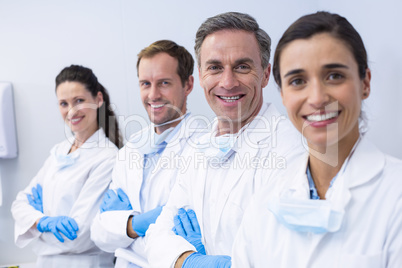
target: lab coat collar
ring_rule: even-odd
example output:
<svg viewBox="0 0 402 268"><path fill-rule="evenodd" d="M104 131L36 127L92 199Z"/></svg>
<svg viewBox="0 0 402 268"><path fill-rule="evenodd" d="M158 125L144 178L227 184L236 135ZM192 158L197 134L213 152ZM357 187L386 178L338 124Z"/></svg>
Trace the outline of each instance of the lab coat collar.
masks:
<svg viewBox="0 0 402 268"><path fill-rule="evenodd" d="M269 103L263 103L263 104L258 114L250 123L246 124L243 128L239 130L237 140L234 145L231 149L236 152L241 152L245 153L251 150L256 152L260 149L259 145L264 143L268 140L271 135L272 127L276 123L272 120L278 120L278 118L286 118L285 116L280 114L274 105ZM217 131L218 125L218 121L216 117L208 127L208 129L211 129L211 132L201 136L198 141L202 144L206 141L210 142L211 135L214 135ZM241 149L243 148L247 150Z"/></svg>
<svg viewBox="0 0 402 268"><path fill-rule="evenodd" d="M107 141L105 133L103 129L104 128L99 128L93 135L88 138L80 148L87 149L91 148L104 146L108 146L110 144L106 144Z"/></svg>
<svg viewBox="0 0 402 268"><path fill-rule="evenodd" d="M344 171L346 178L345 184L349 188L358 186L368 182L384 169L385 161L385 155L379 150L365 137L361 136L359 142L350 158ZM301 195L309 197L309 186L306 174L306 170L308 162L308 151L303 156L303 161L299 160L301 164L298 168L297 174L290 183L289 189L299 190L303 188L303 194L299 193ZM334 186L336 185L339 178L334 182Z"/></svg>
<svg viewBox="0 0 402 268"><path fill-rule="evenodd" d="M345 171L347 175L347 183L350 188L362 185L371 181L379 173L384 169L385 163L385 155L373 144L369 141L366 137L362 136L360 142L357 146L355 151L351 157L348 166Z"/></svg>
<svg viewBox="0 0 402 268"><path fill-rule="evenodd" d="M272 104L264 104L257 117L244 128L240 134L232 150L236 152L232 163L234 166L230 168L227 174L227 179L224 184L221 191L222 194L217 201L215 219L212 224L211 229L215 232L217 231L223 210L233 188L242 177L245 172L249 173L244 175L252 179L255 174L255 170L251 169L246 165L236 168L236 163L243 163L244 157L248 157L251 159L258 157L261 152L261 142L270 136L270 128L268 125L275 116L280 115Z"/></svg>
<svg viewBox="0 0 402 268"><path fill-rule="evenodd" d="M191 115L191 112L188 112L184 119L182 120L166 138L165 140L168 144L169 147L169 143L175 143L175 141L179 141L184 138L186 139L192 136L197 129L199 124L195 121ZM144 144L148 142L151 136L155 130L153 124L149 124L147 127L135 133L130 136L129 141L126 146L133 149L137 149ZM191 124L191 129L189 124ZM192 125L195 124L195 126Z"/></svg>

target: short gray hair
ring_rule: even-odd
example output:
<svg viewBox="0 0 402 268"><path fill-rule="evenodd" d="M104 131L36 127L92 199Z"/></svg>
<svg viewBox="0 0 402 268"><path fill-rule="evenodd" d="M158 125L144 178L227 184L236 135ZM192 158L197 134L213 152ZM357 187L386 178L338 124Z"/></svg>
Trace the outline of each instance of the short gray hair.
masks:
<svg viewBox="0 0 402 268"><path fill-rule="evenodd" d="M243 30L249 32L254 33L260 49L261 63L264 69L268 66L270 58L271 46L271 40L269 36L265 31L260 28L258 24L254 18L247 14L236 12L227 12L208 18L199 28L196 34L195 44L194 48L198 64L200 67L200 57L201 47L203 42L207 36L215 32L223 30Z"/></svg>

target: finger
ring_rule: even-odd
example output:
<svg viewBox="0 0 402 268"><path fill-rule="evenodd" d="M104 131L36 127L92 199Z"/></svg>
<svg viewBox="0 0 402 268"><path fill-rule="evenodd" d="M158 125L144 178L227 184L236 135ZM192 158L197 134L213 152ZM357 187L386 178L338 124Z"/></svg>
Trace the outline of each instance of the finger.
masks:
<svg viewBox="0 0 402 268"><path fill-rule="evenodd" d="M174 226L176 234L182 236L182 237L186 237L187 235L183 227L180 219L178 215L177 215L175 216L174 217L174 222L175 226Z"/></svg>
<svg viewBox="0 0 402 268"><path fill-rule="evenodd" d="M108 190L109 198L111 200L117 200L115 199L119 200L119 199L115 191L113 190Z"/></svg>
<svg viewBox="0 0 402 268"><path fill-rule="evenodd" d="M64 240L60 233L58 231L56 227L53 227L51 230L51 231L54 235L60 242L64 243Z"/></svg>
<svg viewBox="0 0 402 268"><path fill-rule="evenodd" d="M76 234L75 232L67 221L63 220L59 220L61 221L58 221L57 226L58 231L65 235L68 239L73 240L76 238Z"/></svg>
<svg viewBox="0 0 402 268"><path fill-rule="evenodd" d="M74 240L76 238L71 234L70 234L68 230L66 228L60 221L57 225L57 231L64 235L66 237L70 240Z"/></svg>
<svg viewBox="0 0 402 268"><path fill-rule="evenodd" d="M183 209L179 209L179 213L178 214L182 223L183 227L185 230L187 234L194 231L190 220L185 210Z"/></svg>
<svg viewBox="0 0 402 268"><path fill-rule="evenodd" d="M42 200L43 192L42 186L39 184L37 184L37 190L41 200Z"/></svg>
<svg viewBox="0 0 402 268"><path fill-rule="evenodd" d="M32 195L26 194L28 201L30 204L31 205L34 203Z"/></svg>
<svg viewBox="0 0 402 268"><path fill-rule="evenodd" d="M187 209L187 214L190 219L192 226L195 232L200 233L201 233L200 227L197 219L196 214L193 210L189 209L188 211Z"/></svg>
<svg viewBox="0 0 402 268"><path fill-rule="evenodd" d="M118 189L117 190L117 194L119 198L122 202L129 203L130 203L129 199L125 192L120 188Z"/></svg>
<svg viewBox="0 0 402 268"><path fill-rule="evenodd" d="M109 189L105 194L105 199L110 199L111 198L111 194L115 193L114 192L114 191Z"/></svg>
<svg viewBox="0 0 402 268"><path fill-rule="evenodd" d="M79 229L78 225L74 219L72 218L68 218L68 220L73 229L77 232Z"/></svg>
<svg viewBox="0 0 402 268"><path fill-rule="evenodd" d="M40 197L36 188L34 186L32 189L32 193L34 198L36 202L40 200Z"/></svg>

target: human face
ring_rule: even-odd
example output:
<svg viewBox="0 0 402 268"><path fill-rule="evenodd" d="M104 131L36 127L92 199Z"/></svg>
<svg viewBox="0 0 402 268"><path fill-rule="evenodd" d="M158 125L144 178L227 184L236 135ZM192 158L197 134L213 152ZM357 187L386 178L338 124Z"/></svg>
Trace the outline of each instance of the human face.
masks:
<svg viewBox="0 0 402 268"><path fill-rule="evenodd" d="M103 103L103 97L101 92L98 92L97 96L93 97L91 93L86 89L84 85L78 82L71 82L67 81L62 83L57 87L56 92L60 112L66 124L70 127L72 132L75 134L76 138L83 142L93 134L98 129L97 114L97 110Z"/></svg>
<svg viewBox="0 0 402 268"><path fill-rule="evenodd" d="M221 133L228 132L235 133L243 126L254 118L260 110L263 102L262 90L268 83L270 71L270 66L264 69L261 67L261 61L260 50L256 39L253 33L240 30L222 30L207 36L201 46L199 71L200 83L204 90L205 95L209 105L218 117L219 121L218 127Z"/></svg>
<svg viewBox="0 0 402 268"><path fill-rule="evenodd" d="M186 101L188 94L192 91L193 85L193 79L192 75L183 87L180 77L177 72L178 63L177 59L172 57L166 53L159 53L150 58L142 58L139 64L138 72L141 98L150 119L155 125L162 124L175 119L186 113ZM174 123L165 125L165 126L156 127L156 132L159 134L169 128L178 124L180 122L174 122Z"/></svg>
<svg viewBox="0 0 402 268"><path fill-rule="evenodd" d="M367 98L370 92L370 72L368 68L365 79L360 79L358 72L358 65L351 51L344 42L326 33L315 35L308 39L300 39L290 42L283 50L280 57L280 75L282 82L281 94L290 119L295 126L307 140L310 148L314 148L322 152L329 146L336 145L340 148L353 146L359 136L358 120L361 110L361 103L363 99Z"/></svg>

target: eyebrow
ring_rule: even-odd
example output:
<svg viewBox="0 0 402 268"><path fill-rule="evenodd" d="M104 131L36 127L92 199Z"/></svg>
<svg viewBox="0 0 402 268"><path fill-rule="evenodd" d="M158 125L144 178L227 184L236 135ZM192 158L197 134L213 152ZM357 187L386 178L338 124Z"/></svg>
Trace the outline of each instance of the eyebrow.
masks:
<svg viewBox="0 0 402 268"><path fill-rule="evenodd" d="M171 81L174 79L170 78L166 78L168 77L164 78L161 78L156 81L156 82L167 81ZM147 82L151 82L149 80L145 79L141 80L139 80L139 83Z"/></svg>
<svg viewBox="0 0 402 268"><path fill-rule="evenodd" d="M348 69L350 68L346 65L341 64L337 63L331 63L333 64L328 64L324 65L324 69L330 69L341 68ZM295 69L290 71L286 74L283 76L286 77L291 75L298 74L304 72L304 70L302 69Z"/></svg>
<svg viewBox="0 0 402 268"><path fill-rule="evenodd" d="M243 58L237 59L234 63L234 65L242 64L243 63L247 63L254 64L254 62L251 58L245 57ZM215 64L221 64L223 63L219 60L215 59L211 59L211 60L206 61L206 65Z"/></svg>
<svg viewBox="0 0 402 268"><path fill-rule="evenodd" d="M337 63L332 63L334 64L330 64L324 65L324 68L327 69L342 68L348 69L350 68L346 65L341 64Z"/></svg>

